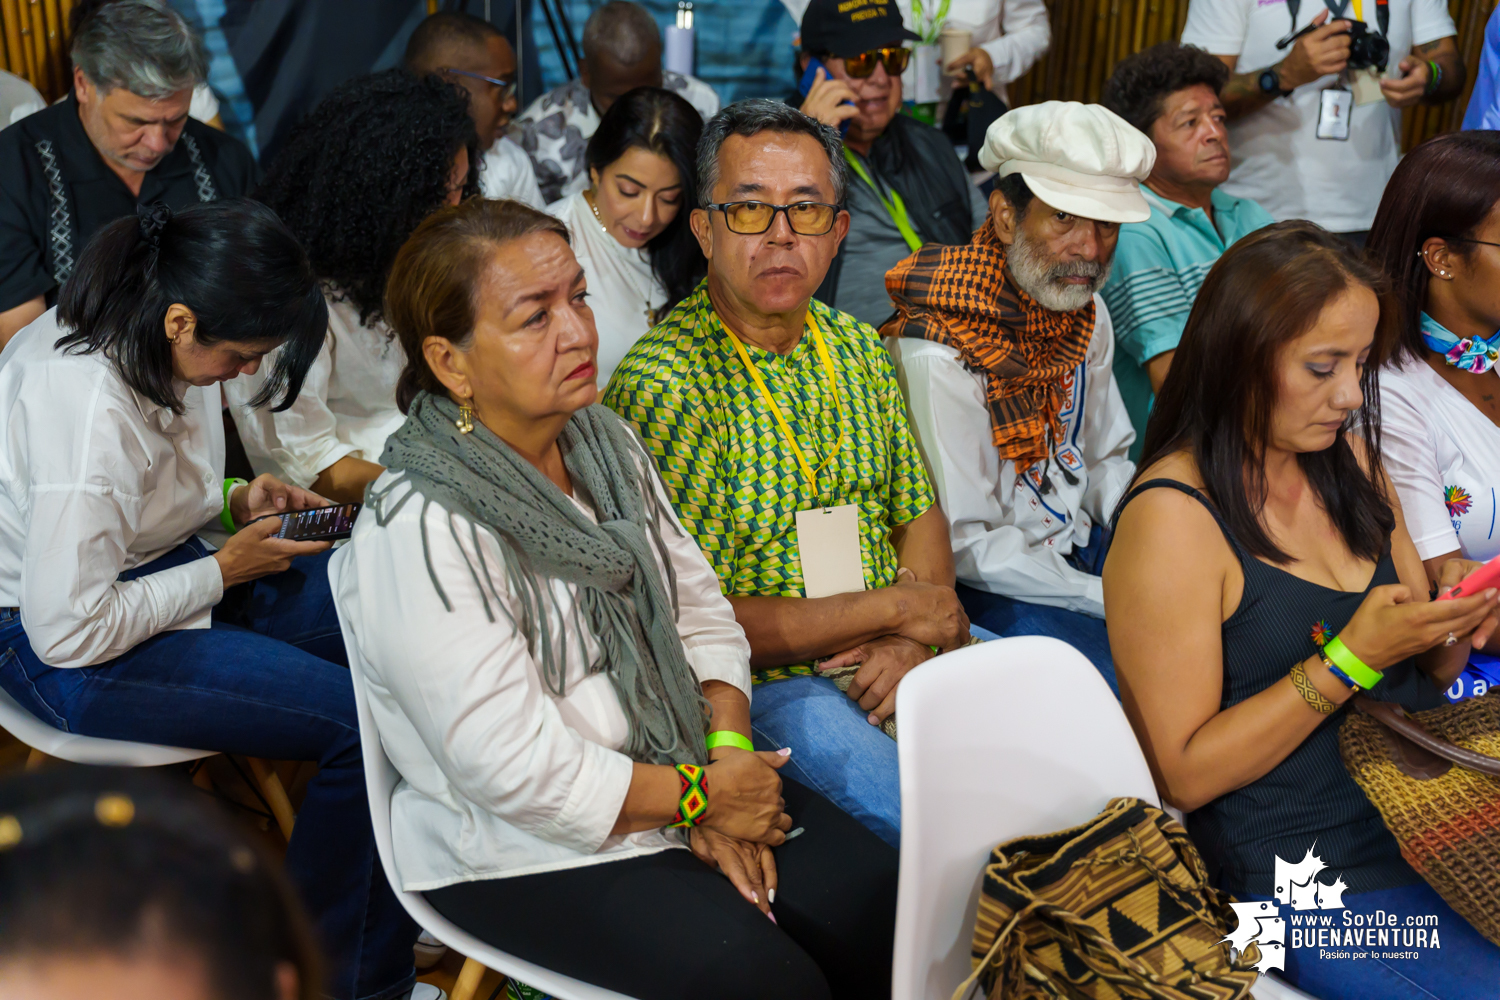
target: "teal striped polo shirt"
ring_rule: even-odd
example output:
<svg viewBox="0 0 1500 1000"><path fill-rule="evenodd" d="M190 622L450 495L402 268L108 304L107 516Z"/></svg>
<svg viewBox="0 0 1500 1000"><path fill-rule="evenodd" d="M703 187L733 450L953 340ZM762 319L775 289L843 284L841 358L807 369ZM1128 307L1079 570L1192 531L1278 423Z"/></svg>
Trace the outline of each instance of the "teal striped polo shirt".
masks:
<svg viewBox="0 0 1500 1000"><path fill-rule="evenodd" d="M1142 185L1141 190L1152 211L1148 221L1122 225L1110 279L1102 293L1114 326L1117 348L1112 367L1137 436L1130 458L1138 459L1153 396L1144 363L1157 355L1177 348L1194 300L1211 266L1240 237L1274 222L1272 216L1252 200L1237 198L1215 188L1211 195L1214 221L1201 208L1189 208L1161 197Z"/></svg>

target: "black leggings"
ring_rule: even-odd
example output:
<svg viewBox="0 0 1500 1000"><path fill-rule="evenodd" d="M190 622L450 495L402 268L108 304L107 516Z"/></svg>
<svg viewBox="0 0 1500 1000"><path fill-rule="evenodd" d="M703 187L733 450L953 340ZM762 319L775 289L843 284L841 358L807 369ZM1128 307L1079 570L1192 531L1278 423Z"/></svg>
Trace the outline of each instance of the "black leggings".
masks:
<svg viewBox="0 0 1500 1000"><path fill-rule="evenodd" d="M669 850L647 856L541 874L460 883L425 893L434 907L456 925L500 949L557 972L643 1000L816 1000L890 997L898 852L827 800L792 780L783 780L787 811L805 832L775 850L778 882L774 925L723 877L685 850Z"/></svg>

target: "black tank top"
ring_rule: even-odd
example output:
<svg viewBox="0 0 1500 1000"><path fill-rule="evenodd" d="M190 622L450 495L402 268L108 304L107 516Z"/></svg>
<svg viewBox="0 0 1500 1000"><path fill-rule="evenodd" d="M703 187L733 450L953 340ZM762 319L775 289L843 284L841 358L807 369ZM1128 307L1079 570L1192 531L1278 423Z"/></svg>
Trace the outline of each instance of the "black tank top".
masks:
<svg viewBox="0 0 1500 1000"><path fill-rule="evenodd" d="M1343 708L1324 720L1287 758L1251 784L1223 795L1189 814L1186 825L1219 887L1234 894L1274 895L1273 879L1276 856L1295 864L1314 846L1331 874L1341 874L1351 894L1419 882L1372 804L1348 774L1338 751L1338 731L1348 711ZM1208 499L1196 489L1172 479L1153 479L1132 488L1120 508L1149 488L1173 488L1196 499L1210 511L1238 559L1244 575L1244 591L1235 612L1222 624L1223 684L1221 711L1252 697L1286 676L1293 664L1316 654L1315 630L1335 634L1347 624L1372 587L1400 583L1388 545L1365 591L1347 592L1314 584L1253 557L1240 546ZM1441 693L1410 659L1387 668L1368 696L1419 710L1444 704Z"/></svg>

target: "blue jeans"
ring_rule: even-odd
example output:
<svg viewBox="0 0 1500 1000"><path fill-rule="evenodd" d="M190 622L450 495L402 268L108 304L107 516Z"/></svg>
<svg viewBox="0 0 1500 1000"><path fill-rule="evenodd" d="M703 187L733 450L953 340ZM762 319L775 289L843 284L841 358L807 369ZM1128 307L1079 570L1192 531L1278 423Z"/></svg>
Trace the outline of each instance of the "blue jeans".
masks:
<svg viewBox="0 0 1500 1000"><path fill-rule="evenodd" d="M900 848L900 793L896 743L867 721L868 713L827 678L799 676L754 686L751 701L752 734L757 750L792 749L791 759L781 771L824 796L891 845Z"/></svg>
<svg viewBox="0 0 1500 1000"><path fill-rule="evenodd" d="M1286 926L1284 981L1322 1000L1491 1000L1500 994L1500 948L1483 937L1424 882L1396 888L1343 896L1344 910L1306 911L1305 916L1331 917L1331 926L1341 931L1355 915L1368 916L1377 912L1395 914L1402 939L1388 946L1341 944L1327 947L1297 941L1293 931L1305 932L1291 923L1291 916L1304 916L1281 906ZM1417 947L1413 929L1399 926L1408 917L1427 918L1429 936L1434 930L1439 937L1440 947ZM1323 958L1322 953L1348 954L1347 958ZM1384 957L1389 951L1411 956L1402 958ZM1412 945L1406 944L1405 934L1412 934Z"/></svg>
<svg viewBox="0 0 1500 1000"><path fill-rule="evenodd" d="M319 771L309 785L286 856L286 870L315 922L328 965L325 992L340 1000L384 1000L408 992L414 981L412 946L418 931L393 894L377 856L366 793L354 696L327 575L328 553L297 559L288 571L231 589L214 612L211 628L159 632L112 661L89 667L56 669L41 662L30 647L17 612L0 610L0 685L23 707L60 730L94 737L180 746L267 758L318 761ZM134 579L208 554L195 537L166 555L121 577Z"/></svg>
<svg viewBox="0 0 1500 1000"><path fill-rule="evenodd" d="M1033 635L1053 637L1069 643L1085 655L1105 679L1118 699L1119 694L1105 622L1085 614L1031 603L958 584L955 590L973 625L1002 637ZM1074 549L1066 559L1077 570L1097 577L1102 573L1103 562L1108 550L1108 536L1098 524L1092 527L1088 544Z"/></svg>
<svg viewBox="0 0 1500 1000"><path fill-rule="evenodd" d="M973 625L990 631L1001 637L1035 635L1055 637L1069 643L1087 658L1104 678L1117 698L1119 693L1104 620L1064 609L1034 604L957 584L956 592Z"/></svg>

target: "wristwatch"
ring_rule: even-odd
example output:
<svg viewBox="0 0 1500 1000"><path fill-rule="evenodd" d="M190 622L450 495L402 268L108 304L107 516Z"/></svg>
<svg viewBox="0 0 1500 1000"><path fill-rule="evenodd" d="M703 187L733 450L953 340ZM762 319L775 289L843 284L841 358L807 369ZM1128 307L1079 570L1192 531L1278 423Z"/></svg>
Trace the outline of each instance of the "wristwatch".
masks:
<svg viewBox="0 0 1500 1000"><path fill-rule="evenodd" d="M1269 96L1276 97L1285 96L1293 92L1282 88L1278 71L1274 66L1265 70L1259 75L1258 84L1261 92Z"/></svg>

